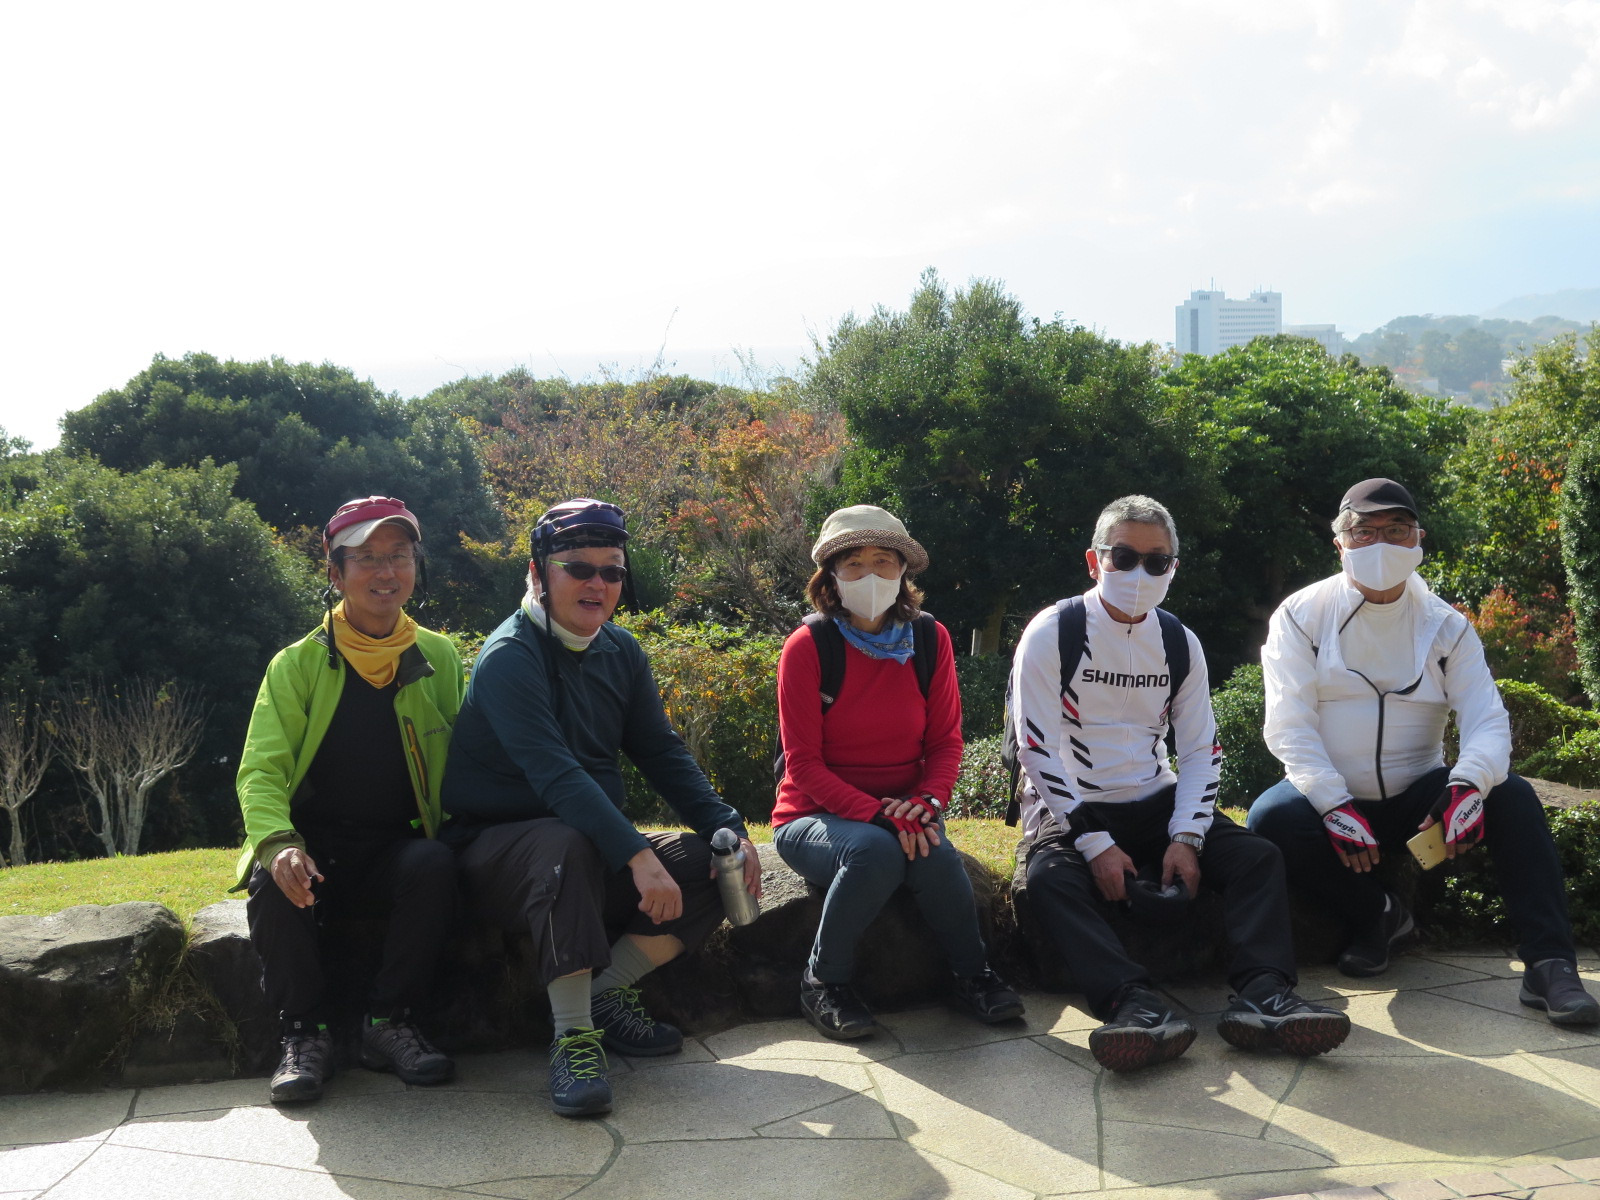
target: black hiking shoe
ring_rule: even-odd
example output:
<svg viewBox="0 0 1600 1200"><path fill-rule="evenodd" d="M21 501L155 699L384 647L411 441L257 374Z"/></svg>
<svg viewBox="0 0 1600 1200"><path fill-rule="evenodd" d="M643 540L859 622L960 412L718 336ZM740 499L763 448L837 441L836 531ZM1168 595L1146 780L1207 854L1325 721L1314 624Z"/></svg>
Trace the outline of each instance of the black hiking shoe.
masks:
<svg viewBox="0 0 1600 1200"><path fill-rule="evenodd" d="M610 1113L614 1096L606 1074L607 1062L602 1044L603 1032L598 1029L573 1028L556 1037L550 1048L550 1087L553 1112L565 1116L581 1116Z"/></svg>
<svg viewBox="0 0 1600 1200"><path fill-rule="evenodd" d="M1379 975L1389 967L1391 948L1414 930L1413 916L1393 893L1386 893L1388 907L1367 930L1352 939L1338 957L1337 966L1340 972L1350 977L1369 977Z"/></svg>
<svg viewBox="0 0 1600 1200"><path fill-rule="evenodd" d="M391 1071L407 1084L429 1085L445 1082L453 1076L454 1061L430 1044L417 1027L403 1016L397 1018L369 1020L362 1029L360 1063L371 1070Z"/></svg>
<svg viewBox="0 0 1600 1200"><path fill-rule="evenodd" d="M332 1037L326 1027L302 1021L294 1021L285 1024L286 1031L282 1039L282 1059L270 1082L270 1100L275 1104L306 1102L320 1098L325 1081L335 1076L335 1068Z"/></svg>
<svg viewBox="0 0 1600 1200"><path fill-rule="evenodd" d="M634 987L618 986L602 992L591 1001L592 1020L602 1030L604 1046L609 1050L633 1056L651 1057L676 1053L682 1049L683 1034L672 1025L654 1020L640 1002L640 990Z"/></svg>
<svg viewBox="0 0 1600 1200"><path fill-rule="evenodd" d="M959 1007L969 1012L982 1022L996 1023L1021 1017L1026 1009L1018 993L1004 982L986 963L980 973L969 977L956 976L952 992L952 1001Z"/></svg>
<svg viewBox="0 0 1600 1200"><path fill-rule="evenodd" d="M877 1021L850 983L824 983L815 979L807 972L802 978L800 1005L804 1014L816 1029L825 1036L837 1040L851 1040L868 1036L878 1029Z"/></svg>
<svg viewBox="0 0 1600 1200"><path fill-rule="evenodd" d="M1575 965L1567 960L1552 958L1525 967L1519 997L1522 1005L1544 1010L1551 1023L1567 1027L1590 1026L1600 1023L1600 1003L1585 990Z"/></svg>
<svg viewBox="0 0 1600 1200"><path fill-rule="evenodd" d="M1097 1062L1110 1071L1126 1072L1175 1059L1188 1049L1196 1037L1196 1031L1191 1023L1177 1016L1166 999L1147 987L1132 984L1114 1006L1112 1020L1090 1033L1089 1047Z"/></svg>
<svg viewBox="0 0 1600 1200"><path fill-rule="evenodd" d="M1218 1019L1218 1033L1231 1045L1252 1051L1278 1049L1297 1056L1307 1057L1326 1053L1341 1044L1350 1033L1351 1023L1346 1013L1311 1003L1298 996L1284 979L1272 973L1264 973L1247 982Z"/></svg>

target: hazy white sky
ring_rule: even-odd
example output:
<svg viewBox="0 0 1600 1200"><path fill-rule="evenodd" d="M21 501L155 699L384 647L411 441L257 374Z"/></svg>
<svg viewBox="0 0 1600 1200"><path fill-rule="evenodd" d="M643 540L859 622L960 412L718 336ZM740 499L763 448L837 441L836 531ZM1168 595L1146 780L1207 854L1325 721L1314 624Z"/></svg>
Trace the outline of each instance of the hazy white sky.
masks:
<svg viewBox="0 0 1600 1200"><path fill-rule="evenodd" d="M847 311L904 304L922 268L1003 279L1034 315L1072 317L1121 339L1171 341L1173 307L1195 287L1280 289L1289 323L1332 321L1352 335L1402 313L1480 311L1519 294L1600 285L1600 0L1204 0L958 4L815 0L805 5L282 2L274 4L12 4L0 15L0 362L0 427L50 445L59 415L137 373L155 353L330 360L410 395L462 374L525 364L539 374L586 375L604 360L635 368L657 353L696 373L737 373L734 346L783 367Z"/></svg>

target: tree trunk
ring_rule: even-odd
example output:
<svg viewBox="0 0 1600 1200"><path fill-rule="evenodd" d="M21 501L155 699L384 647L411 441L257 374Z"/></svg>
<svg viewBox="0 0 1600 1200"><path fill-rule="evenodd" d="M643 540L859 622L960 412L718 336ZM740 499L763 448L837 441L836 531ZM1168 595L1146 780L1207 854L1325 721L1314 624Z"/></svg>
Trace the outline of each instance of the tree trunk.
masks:
<svg viewBox="0 0 1600 1200"><path fill-rule="evenodd" d="M1007 606L1005 596L997 600L987 616L983 626L973 631L971 654L975 656L991 655L1000 652L1001 629Z"/></svg>
<svg viewBox="0 0 1600 1200"><path fill-rule="evenodd" d="M9 857L11 867L27 865L24 834L20 818L20 808L8 810L11 827L10 850Z"/></svg>

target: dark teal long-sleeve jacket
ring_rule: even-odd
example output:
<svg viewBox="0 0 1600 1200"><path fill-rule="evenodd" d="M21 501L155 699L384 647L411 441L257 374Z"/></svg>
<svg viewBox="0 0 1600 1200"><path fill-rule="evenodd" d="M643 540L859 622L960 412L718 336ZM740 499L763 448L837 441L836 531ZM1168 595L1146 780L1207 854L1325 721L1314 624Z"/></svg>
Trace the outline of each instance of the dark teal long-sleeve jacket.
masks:
<svg viewBox="0 0 1600 1200"><path fill-rule="evenodd" d="M451 740L444 784L444 809L451 817L440 837L448 842L465 842L487 825L554 816L588 836L610 868L617 871L648 844L622 810L625 789L618 755L624 753L692 830L708 839L717 828L730 827L745 836L742 819L717 794L667 719L646 657L631 633L607 623L586 650L573 653L545 634L519 609L491 634L475 664Z"/></svg>

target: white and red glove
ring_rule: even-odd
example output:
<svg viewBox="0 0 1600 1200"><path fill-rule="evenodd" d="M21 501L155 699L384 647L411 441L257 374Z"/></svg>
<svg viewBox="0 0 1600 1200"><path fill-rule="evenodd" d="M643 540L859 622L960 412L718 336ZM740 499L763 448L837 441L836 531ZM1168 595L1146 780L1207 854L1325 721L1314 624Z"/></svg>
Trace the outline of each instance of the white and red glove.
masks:
<svg viewBox="0 0 1600 1200"><path fill-rule="evenodd" d="M1481 844L1484 834L1484 797L1473 784L1451 781L1441 792L1430 811L1430 816L1443 826L1443 835L1446 842L1465 848Z"/></svg>
<svg viewBox="0 0 1600 1200"><path fill-rule="evenodd" d="M937 823L941 816L942 806L932 794L923 794L907 796L905 799L928 814L925 823Z"/></svg>
<svg viewBox="0 0 1600 1200"><path fill-rule="evenodd" d="M1369 821L1348 801L1322 815L1328 837L1336 852L1345 856L1355 855L1377 848L1377 843Z"/></svg>

